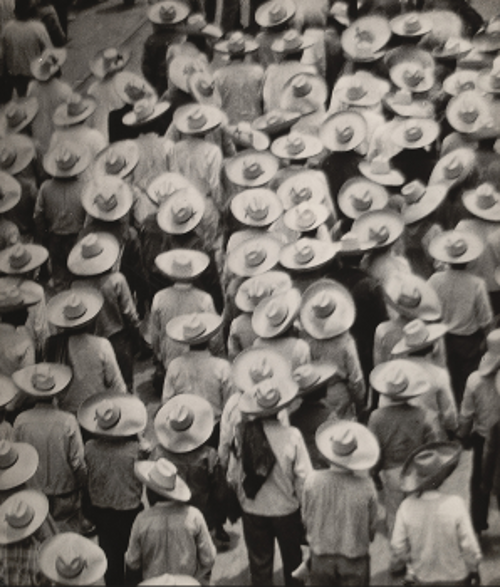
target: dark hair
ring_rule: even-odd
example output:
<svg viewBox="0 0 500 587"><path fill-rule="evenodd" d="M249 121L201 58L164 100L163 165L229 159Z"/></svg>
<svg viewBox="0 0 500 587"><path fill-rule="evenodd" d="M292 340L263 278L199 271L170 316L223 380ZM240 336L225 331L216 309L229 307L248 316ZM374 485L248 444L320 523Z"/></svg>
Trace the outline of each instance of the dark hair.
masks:
<svg viewBox="0 0 500 587"><path fill-rule="evenodd" d="M23 308L6 313L2 314L2 322L18 327L19 326L24 326L28 318L28 308Z"/></svg>
<svg viewBox="0 0 500 587"><path fill-rule="evenodd" d="M146 487L146 496L149 504L152 506L159 502L163 502L168 501L168 498L157 493L153 490L148 487Z"/></svg>
<svg viewBox="0 0 500 587"><path fill-rule="evenodd" d="M435 347L435 343L432 343L418 350L413 351L408 353L408 357L424 357L432 353Z"/></svg>
<svg viewBox="0 0 500 587"><path fill-rule="evenodd" d="M32 5L31 0L15 0L15 15L18 20L27 20L33 17L34 11Z"/></svg>

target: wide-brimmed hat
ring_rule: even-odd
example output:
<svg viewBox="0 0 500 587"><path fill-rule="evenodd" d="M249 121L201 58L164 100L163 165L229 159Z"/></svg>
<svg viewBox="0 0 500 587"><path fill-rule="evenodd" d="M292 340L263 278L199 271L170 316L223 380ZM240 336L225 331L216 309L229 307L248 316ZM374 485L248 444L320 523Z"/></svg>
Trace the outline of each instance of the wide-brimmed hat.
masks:
<svg viewBox="0 0 500 587"><path fill-rule="evenodd" d="M257 151L263 151L267 150L270 144L270 140L267 134L261 131L254 129L249 122L242 121L236 125L228 125L225 129L237 147L248 149L254 149Z"/></svg>
<svg viewBox="0 0 500 587"><path fill-rule="evenodd" d="M389 75L393 83L400 88L415 93L425 92L431 89L435 81L435 64L432 55L428 52L413 46L404 46L393 49L386 56L386 63L389 70Z"/></svg>
<svg viewBox="0 0 500 587"><path fill-rule="evenodd" d="M3 171L0 171L0 214L7 212L15 207L19 202L21 198L21 186L17 180L9 174Z"/></svg>
<svg viewBox="0 0 500 587"><path fill-rule="evenodd" d="M40 571L51 581L59 585L88 585L95 584L98 580L103 578L107 568L107 559L103 550L91 540L73 532L63 532L48 539L43 543L40 550L39 559Z"/></svg>
<svg viewBox="0 0 500 587"><path fill-rule="evenodd" d="M367 127L366 122L362 115L354 111L340 111L327 117L323 122L319 132L319 136L324 146L331 151L336 152L341 152L350 151L359 146L366 137L367 131Z"/></svg>
<svg viewBox="0 0 500 587"><path fill-rule="evenodd" d="M403 327L403 335L400 341L392 349L391 354L395 356L403 355L420 350L435 343L439 339L444 336L448 329L446 325L441 323L426 323L422 320L418 318L411 321Z"/></svg>
<svg viewBox="0 0 500 587"><path fill-rule="evenodd" d="M472 39L473 48L477 51L481 53L492 53L497 52L500 48L500 35L497 31L491 32L486 31L488 30L481 30L476 33Z"/></svg>
<svg viewBox="0 0 500 587"><path fill-rule="evenodd" d="M158 412L154 420L154 427L157 438L161 445L173 453L185 453L196 449L206 442L211 436L214 426L214 415L210 403L202 397L192 394L182 394L172 398L166 402Z"/></svg>
<svg viewBox="0 0 500 587"><path fill-rule="evenodd" d="M435 121L430 119L416 118L409 118L400 122L393 130L391 138L396 145L404 149L417 149L425 147L433 143L438 137L440 129L439 124Z"/></svg>
<svg viewBox="0 0 500 587"><path fill-rule="evenodd" d="M157 215L157 220L158 224L162 230L169 234L185 234L193 230L201 222L205 209L205 201L202 195L193 186L189 186L172 194L161 206Z"/></svg>
<svg viewBox="0 0 500 587"><path fill-rule="evenodd" d="M0 374L0 407L6 406L8 404L17 396L19 390L13 382L11 377L9 377Z"/></svg>
<svg viewBox="0 0 500 587"><path fill-rule="evenodd" d="M140 481L156 493L171 500L182 502L188 502L191 498L191 492L187 485L178 474L176 466L165 458L161 458L156 461L140 461L135 463L135 474Z"/></svg>
<svg viewBox="0 0 500 587"><path fill-rule="evenodd" d="M206 270L209 264L210 260L206 253L189 249L172 249L172 250L161 253L155 258L155 265L164 273L172 279L176 281L190 281L196 278Z"/></svg>
<svg viewBox="0 0 500 587"><path fill-rule="evenodd" d="M461 182L466 179L474 168L476 160L475 151L470 148L460 148L452 151L439 159L431 173L429 180L429 185L433 185L437 183L445 183L449 188L456 184Z"/></svg>
<svg viewBox="0 0 500 587"><path fill-rule="evenodd" d="M428 33L432 30L432 16L433 15L419 12L413 11L393 17L390 22L390 26L393 33L403 37L413 37L422 36Z"/></svg>
<svg viewBox="0 0 500 587"><path fill-rule="evenodd" d="M157 205L161 205L164 203L174 194L181 191L194 188L193 184L181 174L173 172L165 172L154 179L149 185L147 189L147 194L152 201Z"/></svg>
<svg viewBox="0 0 500 587"><path fill-rule="evenodd" d="M97 107L97 103L95 99L89 96L84 97L77 93L73 93L68 99L67 101L59 105L54 112L52 120L56 126L71 126L82 122L91 116Z"/></svg>
<svg viewBox="0 0 500 587"><path fill-rule="evenodd" d="M189 36L194 35L202 36L217 40L223 36L223 33L219 26L207 22L205 17L200 11L189 15L186 22L183 25L182 31Z"/></svg>
<svg viewBox="0 0 500 587"><path fill-rule="evenodd" d="M32 535L44 522L49 512L49 504L48 499L42 492L34 490L29 489L18 492L6 499L0 507L0 544L5 545L13 544L19 542Z"/></svg>
<svg viewBox="0 0 500 587"><path fill-rule="evenodd" d="M6 122L5 129L8 134L21 132L24 128L32 122L37 114L39 109L39 104L36 97L25 97L13 100L6 105L2 115Z"/></svg>
<svg viewBox="0 0 500 587"><path fill-rule="evenodd" d="M301 117L302 113L298 111L291 111L279 109L276 109L256 118L252 123L253 128L257 130L265 133L271 136L281 134L291 128Z"/></svg>
<svg viewBox="0 0 500 587"><path fill-rule="evenodd" d="M225 161L225 171L227 176L231 182L237 185L247 187L258 187L262 186L272 179L278 170L279 166L278 159L270 153L251 150L245 150Z"/></svg>
<svg viewBox="0 0 500 587"><path fill-rule="evenodd" d="M283 182L278 189L277 193L281 200L285 211L304 202L309 202L310 204L323 203L325 199L329 195L327 183L320 180L317 174L313 171L306 171L295 174L290 177Z"/></svg>
<svg viewBox="0 0 500 587"><path fill-rule="evenodd" d="M301 51L313 45L314 44L314 40L306 36L302 36L296 29L290 29L283 33L281 37L273 42L271 46L272 51L284 55Z"/></svg>
<svg viewBox="0 0 500 587"><path fill-rule="evenodd" d="M168 70L169 81L176 87L186 93L190 92L189 82L192 76L197 73L206 73L209 71L206 59L197 49L195 54L187 53L183 54L179 54L173 58L169 65Z"/></svg>
<svg viewBox="0 0 500 587"><path fill-rule="evenodd" d="M167 335L174 341L191 345L196 345L204 343L215 335L222 326L222 317L215 313L203 312L184 314L171 319L167 324L166 331Z"/></svg>
<svg viewBox="0 0 500 587"><path fill-rule="evenodd" d="M490 69L484 69L480 71L477 79L477 83L480 88L485 92L489 94L500 94L500 67L497 66Z"/></svg>
<svg viewBox="0 0 500 587"><path fill-rule="evenodd" d="M238 407L243 414L250 415L257 418L264 418L274 414L280 411L292 403L297 396L298 390L298 386L288 374L284 375L278 374L274 376L266 378L254 385L252 389L244 392L241 396L238 405Z"/></svg>
<svg viewBox="0 0 500 587"><path fill-rule="evenodd" d="M230 250L227 256L227 266L231 272L242 277L250 277L264 273L272 269L278 263L281 246L281 242L270 233L263 232L262 234L252 235L239 243L234 248Z"/></svg>
<svg viewBox="0 0 500 587"><path fill-rule="evenodd" d="M43 157L43 167L48 174L56 178L71 178L76 176L83 172L89 165L91 161L91 155L87 145L73 141L64 140L56 146Z"/></svg>
<svg viewBox="0 0 500 587"><path fill-rule="evenodd" d="M395 359L376 365L370 374L370 384L377 392L386 396L395 401L407 401L428 392L431 388L425 369L423 366L408 359Z"/></svg>
<svg viewBox="0 0 500 587"><path fill-rule="evenodd" d="M81 426L91 433L103 436L122 437L132 436L141 433L147 425L147 414L146 407L140 399L130 394L110 392L99 392L86 399L79 407L77 417Z"/></svg>
<svg viewBox="0 0 500 587"><path fill-rule="evenodd" d="M56 75L66 60L67 56L67 50L64 48L55 48L51 47L46 49L35 59L30 64L30 69L34 78L42 82L47 81Z"/></svg>
<svg viewBox="0 0 500 587"><path fill-rule="evenodd" d="M280 107L289 111L298 111L305 115L311 114L319 110L324 108L328 95L328 91L326 83L322 77L316 74L303 72L292 76L285 84L281 92Z"/></svg>
<svg viewBox="0 0 500 587"><path fill-rule="evenodd" d="M295 15L296 7L294 0L273 0L268 2L267 2L258 7L255 13L255 20L260 27L271 28L281 25L291 19Z"/></svg>
<svg viewBox="0 0 500 587"><path fill-rule="evenodd" d="M103 79L116 73L124 69L130 58L130 52L126 50L119 50L115 47L108 47L97 52L97 54L89 61L89 67L94 76L100 79Z"/></svg>
<svg viewBox="0 0 500 587"><path fill-rule="evenodd" d="M256 188L254 189L244 190L233 197L230 204L231 211L236 219L247 226L262 227L268 226L274 222L281 216L283 209L281 202L277 195L273 191L263 188Z"/></svg>
<svg viewBox="0 0 500 587"><path fill-rule="evenodd" d="M299 289L291 288L282 293L278 293L262 300L256 307L252 316L252 328L257 335L262 338L272 338L277 336L284 332L291 326L298 315L301 302L301 295Z"/></svg>
<svg viewBox="0 0 500 587"><path fill-rule="evenodd" d="M35 293L30 289L26 289L21 286L14 285L10 279L12 278L0 277L0 316L3 314L12 312L33 306L41 301L40 295Z"/></svg>
<svg viewBox="0 0 500 587"><path fill-rule="evenodd" d="M35 448L30 444L22 442L11 442L7 440L0 440L0 491L10 490L23 484L33 477L38 467L39 461L39 457Z"/></svg>
<svg viewBox="0 0 500 587"><path fill-rule="evenodd" d="M391 31L389 22L385 17L378 15L372 15L359 18L352 23L342 34L341 39L341 44L344 51L352 61L372 61L382 56L381 50L387 43L391 36Z"/></svg>
<svg viewBox="0 0 500 587"><path fill-rule="evenodd" d="M305 237L286 245L281 249L280 256L280 264L285 268L296 271L309 271L317 269L325 265L331 261L340 250L340 244L320 240L315 238L309 238Z"/></svg>
<svg viewBox="0 0 500 587"><path fill-rule="evenodd" d="M306 201L288 210L284 216L284 223L289 229L300 233L314 230L326 222L330 215L328 208L324 204L314 203Z"/></svg>
<svg viewBox="0 0 500 587"><path fill-rule="evenodd" d="M134 73L127 71L123 71L117 73L113 78L113 82L115 89L122 100L128 104L133 104L138 101L144 99L156 99L156 93L152 86L142 77Z"/></svg>
<svg viewBox="0 0 500 587"><path fill-rule="evenodd" d="M254 390L255 386L265 380L280 377L285 377L291 379L291 371L290 364L284 356L272 348L264 347L259 348L248 348L239 353L235 359L232 366L232 371L233 379L237 388L243 392L250 392Z"/></svg>
<svg viewBox="0 0 500 587"><path fill-rule="evenodd" d="M140 126L150 122L161 116L171 107L171 103L167 101L156 101L156 98L145 98L134 103L133 110L125 114L122 119L123 124L127 126Z"/></svg>
<svg viewBox="0 0 500 587"><path fill-rule="evenodd" d="M462 37L453 36L448 38L443 42L432 50L432 54L436 59L443 60L456 60L470 52L472 49L472 44L470 40Z"/></svg>
<svg viewBox="0 0 500 587"><path fill-rule="evenodd" d="M216 44L213 48L217 51L231 55L242 55L256 51L260 45L255 40L247 35L245 35L240 31L236 31L231 33L227 39Z"/></svg>
<svg viewBox="0 0 500 587"><path fill-rule="evenodd" d="M196 134L205 133L218 127L223 122L223 115L222 111L215 107L201 104L189 104L178 108L174 114L173 121L178 130L184 134Z"/></svg>
<svg viewBox="0 0 500 587"><path fill-rule="evenodd" d="M57 327L69 329L82 327L87 324L95 318L101 309L103 304L103 297L97 289L91 288L83 288L79 287L78 290L69 290L59 293L50 300L47 305L47 313L49 322Z"/></svg>
<svg viewBox="0 0 500 587"><path fill-rule="evenodd" d="M362 71L358 71L351 75L342 76L338 81L334 89L335 96L344 104L349 106L370 107L377 105L381 99L380 94L375 84L371 83L373 76L368 72Z"/></svg>
<svg viewBox="0 0 500 587"><path fill-rule="evenodd" d="M63 391L69 384L72 378L72 372L71 368L65 365L54 363L39 363L24 368L13 373L12 379L17 386L19 388L29 395L37 397L51 397Z"/></svg>
<svg viewBox="0 0 500 587"><path fill-rule="evenodd" d="M152 23L165 26L170 26L178 24L187 18L190 11L189 7L186 3L169 0L164 0L150 7L148 11L148 18Z"/></svg>
<svg viewBox="0 0 500 587"><path fill-rule="evenodd" d="M98 155L94 164L94 172L96 176L106 175L124 178L134 170L139 160L139 148L135 142L131 140L125 140L113 143Z"/></svg>
<svg viewBox="0 0 500 587"><path fill-rule="evenodd" d="M486 342L487 350L481 359L478 368L479 373L483 376L487 376L498 370L500 366L500 329L494 329L487 335Z"/></svg>
<svg viewBox="0 0 500 587"><path fill-rule="evenodd" d="M405 224L411 224L418 221L427 216L437 209L446 198L450 187L444 183L439 183L426 186L419 180L415 180L402 187L401 194L405 204L402 211L402 216Z"/></svg>
<svg viewBox="0 0 500 587"><path fill-rule="evenodd" d="M35 147L33 142L28 136L17 134L10 134L0 140L0 170L5 173L15 175L25 169L34 158L36 153Z"/></svg>
<svg viewBox="0 0 500 587"><path fill-rule="evenodd" d="M220 93L215 83L215 80L213 76L210 72L196 72L190 76L188 84L189 86L189 92L196 102L203 105L212 106L220 109L222 101Z"/></svg>
<svg viewBox="0 0 500 587"><path fill-rule="evenodd" d="M402 235L404 228L404 223L402 217L394 211L388 210L381 210L379 211L367 212L358 217L354 222L352 226L352 232L358 235L361 241L367 244L372 248L384 247L393 243Z"/></svg>
<svg viewBox="0 0 500 587"><path fill-rule="evenodd" d="M456 70L443 81L443 89L448 95L455 96L465 91L474 90L478 89L478 72L470 69L460 69Z"/></svg>
<svg viewBox="0 0 500 587"><path fill-rule="evenodd" d="M401 89L397 91L386 95L382 98L384 102L389 109L399 116L406 118L433 118L435 114L435 107L431 100L425 99L421 99L414 95L407 89Z"/></svg>
<svg viewBox="0 0 500 587"><path fill-rule="evenodd" d="M472 232L463 230L451 230L445 231L433 238L429 245L429 254L435 259L442 262L454 264L458 264L467 263L476 259L480 256L484 249L484 245L481 239Z"/></svg>
<svg viewBox="0 0 500 587"><path fill-rule="evenodd" d="M393 274L384 282L383 287L384 293L387 301L401 316L412 319L419 318L424 321L429 322L436 321L440 319L442 315L442 309L440 300L435 291L424 279L419 276L409 273L398 272Z"/></svg>
<svg viewBox="0 0 500 587"><path fill-rule="evenodd" d="M389 159L382 155L377 155L369 161L361 161L358 165L359 170L364 177L377 184L384 186L399 186L403 184L405 180L404 175L399 170L392 167Z"/></svg>
<svg viewBox="0 0 500 587"><path fill-rule="evenodd" d="M323 456L332 464L354 471L367 470L373 467L379 459L380 449L377 439L369 429L356 422L344 420L326 421L317 429L315 437L317 447Z"/></svg>
<svg viewBox="0 0 500 587"><path fill-rule="evenodd" d="M112 234L103 232L97 232L88 234L75 244L68 256L67 263L68 268L74 275L83 276L92 276L99 275L109 270L115 265L120 253L120 245L118 241Z"/></svg>
<svg viewBox="0 0 500 587"><path fill-rule="evenodd" d="M485 220L496 222L500 222L500 194L492 183L482 183L474 190L470 190L462 194L462 201L466 209L473 215Z"/></svg>
<svg viewBox="0 0 500 587"><path fill-rule="evenodd" d="M453 128L459 132L466 134L472 134L477 132L492 125L492 116L489 103L480 93L474 90L469 90L459 94L451 99L448 104L446 110L446 116L449 123Z"/></svg>
<svg viewBox="0 0 500 587"><path fill-rule="evenodd" d="M323 149L323 144L319 138L311 135L294 132L289 133L291 134L275 139L271 145L271 152L281 159L306 159L318 155Z"/></svg>
<svg viewBox="0 0 500 587"><path fill-rule="evenodd" d="M300 366L293 371L292 376L294 380L299 386L299 396L303 396L315 390L328 384L338 372L337 366L331 363L307 363Z"/></svg>
<svg viewBox="0 0 500 587"><path fill-rule="evenodd" d="M408 493L433 489L437 489L454 470L458 464L462 451L461 443L456 442L432 442L419 447L410 454L404 464L401 473L400 487L403 492Z"/></svg>
<svg viewBox="0 0 500 587"><path fill-rule="evenodd" d="M288 274L281 271L268 271L268 272L246 279L239 287L235 297L235 304L241 311L250 313L254 311L258 304L263 300L269 297L283 293L292 288L292 281Z"/></svg>
<svg viewBox="0 0 500 587"><path fill-rule="evenodd" d="M347 289L339 283L330 279L320 279L307 288L303 295L300 311L300 321L305 331L315 339L322 340L335 337L349 330L354 322L356 312L354 302L351 295Z"/></svg>
<svg viewBox="0 0 500 587"><path fill-rule="evenodd" d="M82 204L85 210L91 217L108 222L113 222L122 218L128 213L132 206L133 202L133 197L130 185L119 177L106 175L97 178L87 186L83 193L81 198Z"/></svg>
<svg viewBox="0 0 500 587"><path fill-rule="evenodd" d="M386 207L389 199L389 195L386 189L380 185L361 177L355 177L346 181L340 189L337 198L338 205L342 212L349 218L354 219L367 212L377 210L381 210Z"/></svg>
<svg viewBox="0 0 500 587"><path fill-rule="evenodd" d="M48 258L48 250L44 247L40 245L18 243L0 252L0 272L9 275L19 275L27 273L41 266Z"/></svg>
<svg viewBox="0 0 500 587"><path fill-rule="evenodd" d="M362 255L373 248L373 242L366 242L361 240L359 235L351 231L344 233L336 243L339 248L338 251L339 255L346 256L351 256Z"/></svg>

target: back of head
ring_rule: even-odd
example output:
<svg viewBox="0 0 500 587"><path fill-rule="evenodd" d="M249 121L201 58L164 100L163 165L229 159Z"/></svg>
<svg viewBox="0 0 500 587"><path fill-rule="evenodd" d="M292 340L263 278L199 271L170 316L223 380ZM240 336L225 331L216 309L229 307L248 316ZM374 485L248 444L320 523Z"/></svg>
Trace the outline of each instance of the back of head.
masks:
<svg viewBox="0 0 500 587"><path fill-rule="evenodd" d="M33 15L34 11L31 0L15 0L15 15L18 20L24 21L30 19Z"/></svg>

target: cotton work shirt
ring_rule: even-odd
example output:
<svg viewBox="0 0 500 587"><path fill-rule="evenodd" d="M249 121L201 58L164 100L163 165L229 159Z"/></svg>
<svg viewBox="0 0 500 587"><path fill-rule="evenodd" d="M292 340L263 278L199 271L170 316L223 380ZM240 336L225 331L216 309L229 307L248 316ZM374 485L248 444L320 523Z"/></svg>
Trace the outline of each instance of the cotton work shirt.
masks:
<svg viewBox="0 0 500 587"><path fill-rule="evenodd" d="M49 179L42 183L35 206L34 215L35 223L41 236L44 237L49 234L64 235L77 235L83 227L86 213L81 203L81 197L87 186L87 181L82 177L74 179Z"/></svg>
<svg viewBox="0 0 500 587"><path fill-rule="evenodd" d="M491 427L497 422L500 417L500 397L496 388L495 382L496 372L487 376L482 376L477 370L468 377L461 405L459 420L461 434L467 434L472 431L486 438Z"/></svg>
<svg viewBox="0 0 500 587"><path fill-rule="evenodd" d="M16 76L20 75L32 78L30 66L31 62L41 55L44 50L53 46L45 27L42 23L35 20L21 21L15 19L8 22L2 32L2 46L4 66L7 72L11 75Z"/></svg>
<svg viewBox="0 0 500 587"><path fill-rule="evenodd" d="M264 70L261 65L250 63L231 63L217 70L214 74L215 83L222 100L221 108L228 116L229 124L237 124L242 121L252 122L262 114L262 90L264 74Z"/></svg>
<svg viewBox="0 0 500 587"><path fill-rule="evenodd" d="M17 328L7 323L0 323L0 374L5 375L10 377L14 372L35 363L35 345L26 327L22 326Z"/></svg>

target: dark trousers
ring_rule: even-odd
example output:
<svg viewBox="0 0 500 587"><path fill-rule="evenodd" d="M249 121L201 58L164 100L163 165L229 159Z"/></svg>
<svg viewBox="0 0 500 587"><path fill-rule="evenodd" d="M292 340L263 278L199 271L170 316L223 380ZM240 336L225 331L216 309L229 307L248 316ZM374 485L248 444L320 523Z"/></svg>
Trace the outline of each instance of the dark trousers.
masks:
<svg viewBox="0 0 500 587"><path fill-rule="evenodd" d="M108 565L105 575L105 579L106 585L118 586L124 584L125 575L124 577L125 565L124 558L128 545L131 529L134 521L139 512L144 508L140 507L132 510L116 510L109 508L92 507L92 517L97 529L99 544L106 554Z"/></svg>
<svg viewBox="0 0 500 587"><path fill-rule="evenodd" d="M70 252L78 239L78 234L61 235L57 234L50 234L47 239L46 246L49 252L49 256L52 276L55 291L58 292L68 288L74 277L67 267L67 259Z"/></svg>
<svg viewBox="0 0 500 587"><path fill-rule="evenodd" d="M352 586L360 586L369 585L370 575L370 559L369 555L355 558L349 558L342 555L316 555L311 552L311 562L310 585Z"/></svg>
<svg viewBox="0 0 500 587"><path fill-rule="evenodd" d="M482 477L482 469L483 451L485 442L485 438L477 433L472 433L471 440L473 455L472 472L470 484L471 498L471 517L475 531L480 532L488 527L487 521L488 517L489 499L489 493L481 491Z"/></svg>
<svg viewBox="0 0 500 587"><path fill-rule="evenodd" d="M477 369L482 356L484 354L486 341L483 331L479 330L473 334L465 336L460 336L447 333L445 336L447 359L447 363L451 379L452 387L458 408L460 407L467 379L470 374Z"/></svg>
<svg viewBox="0 0 500 587"><path fill-rule="evenodd" d="M131 334L128 329L124 329L108 337L109 341L113 347L119 368L129 391L133 392L133 368L134 364L133 357L133 342Z"/></svg>
<svg viewBox="0 0 500 587"><path fill-rule="evenodd" d="M285 516L263 516L250 514L243 512L242 516L244 537L248 552L252 585L272 585L275 539L277 539L283 563L285 585L300 585L300 582L292 578L291 573L302 563L301 540L303 532L299 509L292 514Z"/></svg>

